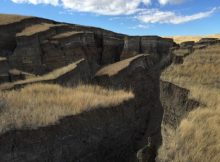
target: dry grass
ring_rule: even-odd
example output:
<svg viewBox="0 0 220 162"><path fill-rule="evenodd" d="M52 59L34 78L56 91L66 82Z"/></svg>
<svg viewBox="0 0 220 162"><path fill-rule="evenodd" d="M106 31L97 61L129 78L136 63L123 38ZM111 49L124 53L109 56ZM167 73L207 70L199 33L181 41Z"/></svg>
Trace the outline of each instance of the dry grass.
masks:
<svg viewBox="0 0 220 162"><path fill-rule="evenodd" d="M176 43L181 43L187 41L195 41L196 42L203 38L220 38L220 34L213 34L215 35L200 36L172 36L167 38L173 38Z"/></svg>
<svg viewBox="0 0 220 162"><path fill-rule="evenodd" d="M21 21L25 19L32 18L28 16L11 15L4 14L0 14L0 25L6 25L11 23L15 23Z"/></svg>
<svg viewBox="0 0 220 162"><path fill-rule="evenodd" d="M165 161L182 162L219 162L220 160L220 46L212 46L206 49L199 50L187 57L182 65L173 65L164 71L162 75L162 79L176 84L189 89L191 93L191 97L206 105L189 113L188 117L182 121L179 127L176 131L170 130L169 138L166 144L167 144L166 149L163 145L159 152L159 157Z"/></svg>
<svg viewBox="0 0 220 162"><path fill-rule="evenodd" d="M42 126L44 126L56 123L59 119L63 117L77 114L86 111L99 107L105 107L118 105L124 101L130 99L134 97L132 92L128 92L121 90L113 91L115 90L105 89L98 86L81 85L77 87L73 88L65 88L58 85L46 84L34 84L26 87L22 89L18 90L0 92L0 133L4 132L11 129L31 128L33 129Z"/></svg>
<svg viewBox="0 0 220 162"><path fill-rule="evenodd" d="M56 25L53 24L43 23L41 24L33 25L24 29L24 30L17 34L17 36L30 36L37 33L49 30L50 28L51 27Z"/></svg>
<svg viewBox="0 0 220 162"><path fill-rule="evenodd" d="M216 109L210 108L201 109L191 112L187 119L183 120L176 135L176 142L172 149L170 153L168 154L172 156L174 155L173 161L182 161L186 162L190 161L195 162L208 162L206 161L215 162L219 162L220 160L220 107Z"/></svg>
<svg viewBox="0 0 220 162"><path fill-rule="evenodd" d="M170 81L179 84L181 84L181 86L188 86L186 87L193 86L191 87L197 86L201 86L211 88L220 88L220 46L218 45L214 45L216 46L211 46L205 49L197 50L192 54L185 58L184 63L179 65L171 65L168 69L163 72L162 79Z"/></svg>
<svg viewBox="0 0 220 162"><path fill-rule="evenodd" d="M117 74L121 71L123 70L130 65L132 61L136 60L136 59L144 56L148 56L146 55L140 54L142 55L138 55L128 59L120 61L121 62L116 62L116 63L105 66L105 67L98 71L96 75L98 76L103 75L113 76L113 75Z"/></svg>
<svg viewBox="0 0 220 162"><path fill-rule="evenodd" d="M37 83L45 81L49 81L54 80L59 77L75 69L78 65L79 64L84 61L85 61L84 59L80 59L80 60L63 67L58 69L56 69L53 71L41 76L33 76L29 78L24 80L20 80L12 83L8 83L2 84L0 86L0 91L2 88L2 90L6 89L10 89L17 85L24 85L28 84Z"/></svg>
<svg viewBox="0 0 220 162"><path fill-rule="evenodd" d="M165 161L170 162L208 162L206 161L215 162L220 162L220 89L208 89L201 86L199 87L194 87L190 88L192 96L197 99L208 105L200 107L193 111L189 113L189 114L181 123L179 127L176 131L171 129L165 129L167 130L165 139L166 143L162 146L159 152L159 158Z"/></svg>
<svg viewBox="0 0 220 162"><path fill-rule="evenodd" d="M84 32L76 31L70 31L72 32L67 32L56 35L53 37L51 38L56 39L60 39L68 37L75 35L79 35L84 34Z"/></svg>

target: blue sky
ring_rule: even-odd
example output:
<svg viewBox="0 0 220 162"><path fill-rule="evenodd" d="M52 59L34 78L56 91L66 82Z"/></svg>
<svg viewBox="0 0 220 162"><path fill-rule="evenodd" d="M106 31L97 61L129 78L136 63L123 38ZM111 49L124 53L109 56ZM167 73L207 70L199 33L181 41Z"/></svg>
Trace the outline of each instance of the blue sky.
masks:
<svg viewBox="0 0 220 162"><path fill-rule="evenodd" d="M159 35L163 36L180 35L203 35L220 33L220 0L0 0L0 13L27 15L42 17L59 21L84 25L87 25L99 27L121 33L132 35Z"/></svg>

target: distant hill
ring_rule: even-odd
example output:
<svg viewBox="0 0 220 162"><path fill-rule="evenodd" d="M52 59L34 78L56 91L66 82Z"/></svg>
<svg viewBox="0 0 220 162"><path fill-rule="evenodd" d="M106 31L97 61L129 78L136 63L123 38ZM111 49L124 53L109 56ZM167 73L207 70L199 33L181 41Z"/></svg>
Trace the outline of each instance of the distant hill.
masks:
<svg viewBox="0 0 220 162"><path fill-rule="evenodd" d="M220 34L214 34L212 35L208 35L204 36L206 35L202 36L175 36L165 37L168 38L173 38L176 43L181 43L187 41L195 41L196 42L203 38L220 38Z"/></svg>

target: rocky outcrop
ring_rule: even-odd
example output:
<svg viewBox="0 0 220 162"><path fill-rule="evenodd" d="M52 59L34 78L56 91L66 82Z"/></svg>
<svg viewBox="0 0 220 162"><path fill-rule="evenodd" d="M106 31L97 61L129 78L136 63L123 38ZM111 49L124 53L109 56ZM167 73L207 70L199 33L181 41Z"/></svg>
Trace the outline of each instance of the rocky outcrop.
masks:
<svg viewBox="0 0 220 162"><path fill-rule="evenodd" d="M92 68L95 69L98 67L97 62L99 56L97 50L93 33L89 32L74 32L76 31L68 32L69 28L64 25L44 24L39 25L32 26L19 33L18 33L16 38L17 42L17 46L13 54L9 57L9 61L12 67L30 72L36 74L44 74L55 69L62 67L83 58L87 58L88 61L92 64ZM66 31L64 33L61 32ZM60 32L62 33L58 34Z"/></svg>
<svg viewBox="0 0 220 162"><path fill-rule="evenodd" d="M7 59L4 57L0 57L0 74L4 73L8 73L7 72L9 69L9 67Z"/></svg>
<svg viewBox="0 0 220 162"><path fill-rule="evenodd" d="M219 40L218 38L203 38L196 43L198 44L204 44L209 45L214 44L220 41Z"/></svg>
<svg viewBox="0 0 220 162"><path fill-rule="evenodd" d="M159 61L161 58L166 56L169 52L170 48L174 46L174 43L172 39L157 37L159 36L135 36L133 37L125 37L125 43L123 52L121 57L122 59L131 57L141 53L149 54L155 57L155 60Z"/></svg>
<svg viewBox="0 0 220 162"><path fill-rule="evenodd" d="M0 83L7 82L9 81L8 74L9 66L6 58L4 57L0 57Z"/></svg>
<svg viewBox="0 0 220 162"><path fill-rule="evenodd" d="M118 61L120 61L120 56L122 52L124 44L124 43L123 39L116 38L114 37L110 37L104 36L103 39L103 45L102 60L101 64L104 65L117 62Z"/></svg>
<svg viewBox="0 0 220 162"><path fill-rule="evenodd" d="M194 45L196 43L193 41L188 41L180 43L180 47L190 47Z"/></svg>
<svg viewBox="0 0 220 162"><path fill-rule="evenodd" d="M121 57L122 60L125 59L135 56L141 53L142 53L141 48L141 37L137 36L132 36L128 37L125 37L124 40L124 46L123 51Z"/></svg>
<svg viewBox="0 0 220 162"><path fill-rule="evenodd" d="M200 105L200 103L194 100L189 98L189 95L190 91L186 89L180 87L176 85L165 81L161 81L160 84L160 99L164 109L165 110L163 120L164 124L167 124L175 129L179 126L181 120L192 110Z"/></svg>
<svg viewBox="0 0 220 162"><path fill-rule="evenodd" d="M49 20L32 17L19 17L15 19L14 16L8 16L8 21L0 24L0 56L7 57L10 68L38 75L42 75L61 67L65 66L82 58L86 59L88 61L90 68L94 74L101 66L113 63L134 56L141 53L145 53L153 55L157 61L158 61L169 52L169 48L174 44L172 40L155 36L150 36L138 37L134 36L134 37L116 33L98 28L69 24L59 23ZM0 15L2 21L5 15Z"/></svg>
<svg viewBox="0 0 220 162"><path fill-rule="evenodd" d="M169 53L170 48L174 46L174 43L172 39L167 38L163 38L155 36L143 36L145 37L141 37L141 52L144 53L150 54L154 56L157 61L159 61Z"/></svg>
<svg viewBox="0 0 220 162"><path fill-rule="evenodd" d="M184 56L174 55L173 59L173 63L176 64L182 64L184 61Z"/></svg>
<svg viewBox="0 0 220 162"><path fill-rule="evenodd" d="M187 89L181 87L169 82L161 80L160 83L160 98L162 105L164 109L164 114L162 124L162 128L161 130L163 138L163 143L159 150L160 154L159 155L156 159L157 162L163 162L168 161L163 158L167 156L168 149L169 150L173 146L175 139L174 139L176 134L175 133L177 130L182 120L187 117L188 114L193 110L197 108L202 104L195 100L190 98L189 95L190 91Z"/></svg>
<svg viewBox="0 0 220 162"><path fill-rule="evenodd" d="M0 17L1 22L0 25L0 56L4 56L7 57L7 56L12 54L17 45L16 44L16 40L15 38L17 33L21 32L24 28L26 28L35 24L46 23L53 23L53 21L40 18L33 17L29 17L10 15L5 15L1 14Z"/></svg>
<svg viewBox="0 0 220 162"><path fill-rule="evenodd" d="M42 49L43 53L42 60L43 65L50 71L61 67L76 61L80 59L86 59L89 63L92 71L95 72L99 66L98 63L99 59L98 50L96 46L95 38L94 37L94 33L90 32L76 32L72 31L74 32L67 32L56 35L51 38L43 43L42 45Z"/></svg>
<svg viewBox="0 0 220 162"><path fill-rule="evenodd" d="M20 71L16 69L10 69L7 58L3 57L0 57L0 83L9 82L13 82L19 80L23 80L27 78L27 77L31 77L34 75L24 72Z"/></svg>
<svg viewBox="0 0 220 162"><path fill-rule="evenodd" d="M45 72L47 67L43 66L42 59L42 54L43 56L41 44L44 40L49 38L55 35L56 34L56 30L54 29L55 25L51 24L47 24L43 23L43 24L34 25L27 28L26 28L22 31L16 35L16 40L17 46L13 53L13 55L9 56L9 62L11 66L11 67L36 74L41 74Z"/></svg>
<svg viewBox="0 0 220 162"><path fill-rule="evenodd" d="M37 83L49 83L58 84L69 87L74 86L80 83L88 83L90 80L91 82L92 74L87 61L84 58L73 63L61 68L55 70L47 74L40 76L34 77L33 75L26 73L22 72L18 73L20 71L16 70L18 74L17 77L25 77L24 75L28 76L26 75L33 76L27 79L23 80L22 81L23 78L19 79L21 80L16 81L17 79L14 77L17 75L13 74L11 70L10 73L10 78L15 80L15 82L9 83L7 83L0 85L0 90L7 90L20 88L25 86L26 85Z"/></svg>

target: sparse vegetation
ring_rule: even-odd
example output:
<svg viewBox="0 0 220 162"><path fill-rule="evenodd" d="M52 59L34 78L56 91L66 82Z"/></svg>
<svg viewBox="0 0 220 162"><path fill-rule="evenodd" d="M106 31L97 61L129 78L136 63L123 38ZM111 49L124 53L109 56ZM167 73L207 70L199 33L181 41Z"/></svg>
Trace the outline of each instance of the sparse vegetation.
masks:
<svg viewBox="0 0 220 162"><path fill-rule="evenodd" d="M19 90L5 91L4 92L0 91L0 133L4 132L11 129L31 128L33 129L38 127L56 123L60 118L67 116L73 115L99 107L103 107L114 106L119 104L126 100L133 98L133 92L126 92L122 90L118 90L116 91L102 88L98 86L83 85L73 88L68 88L62 87L58 85L46 84L32 84L34 85L29 85L24 88Z"/></svg>
<svg viewBox="0 0 220 162"><path fill-rule="evenodd" d="M186 88L191 91L191 97L201 102L204 106L200 107L197 109L189 113L188 117L182 121L179 127L176 131L170 132L170 137L168 140L166 147L162 146L159 153L159 157L165 161L182 162L219 162L220 160L220 46L211 46L206 49L199 50L187 57L185 59L184 63L179 65L173 65L163 72L162 79L176 84Z"/></svg>

